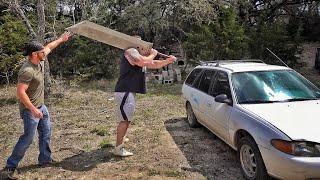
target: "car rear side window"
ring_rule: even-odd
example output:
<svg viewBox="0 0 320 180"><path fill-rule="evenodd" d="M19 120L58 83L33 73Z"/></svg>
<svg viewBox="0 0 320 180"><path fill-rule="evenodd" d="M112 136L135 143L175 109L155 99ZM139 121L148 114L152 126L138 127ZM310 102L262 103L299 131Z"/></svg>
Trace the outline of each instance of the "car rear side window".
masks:
<svg viewBox="0 0 320 180"><path fill-rule="evenodd" d="M191 86L192 86L192 85L194 82L197 76L201 73L202 69L194 69L190 74L187 79L186 78L185 84L187 84Z"/></svg>
<svg viewBox="0 0 320 180"><path fill-rule="evenodd" d="M201 77L200 84L198 89L206 93L210 92L209 91L210 86L212 82L216 71L212 70L205 70L202 75Z"/></svg>

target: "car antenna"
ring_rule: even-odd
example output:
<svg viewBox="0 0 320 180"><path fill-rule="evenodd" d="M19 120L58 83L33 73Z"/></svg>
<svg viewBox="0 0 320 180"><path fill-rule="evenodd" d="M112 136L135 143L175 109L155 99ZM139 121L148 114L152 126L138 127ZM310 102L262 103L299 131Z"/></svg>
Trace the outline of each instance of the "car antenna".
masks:
<svg viewBox="0 0 320 180"><path fill-rule="evenodd" d="M287 67L289 68L289 66L282 60L274 53L268 48L265 48L273 55L281 62Z"/></svg>

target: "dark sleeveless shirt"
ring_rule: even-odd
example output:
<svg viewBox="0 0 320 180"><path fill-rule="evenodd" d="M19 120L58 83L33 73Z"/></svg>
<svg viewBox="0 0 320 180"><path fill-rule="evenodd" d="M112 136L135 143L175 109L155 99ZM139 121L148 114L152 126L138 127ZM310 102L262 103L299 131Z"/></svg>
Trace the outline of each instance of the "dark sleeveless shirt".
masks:
<svg viewBox="0 0 320 180"><path fill-rule="evenodd" d="M124 55L124 53L122 53L120 61L120 76L115 87L115 92L129 92L145 94L146 92L145 73L146 72L143 72L141 67L131 65Z"/></svg>

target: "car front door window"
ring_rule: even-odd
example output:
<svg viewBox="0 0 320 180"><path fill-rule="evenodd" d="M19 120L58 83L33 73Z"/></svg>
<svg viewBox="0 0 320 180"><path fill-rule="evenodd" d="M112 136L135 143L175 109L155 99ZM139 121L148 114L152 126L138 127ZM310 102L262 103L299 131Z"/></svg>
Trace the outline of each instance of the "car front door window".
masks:
<svg viewBox="0 0 320 180"><path fill-rule="evenodd" d="M218 95L222 94L226 94L229 99L232 99L231 94L230 86L229 83L228 78L228 74L225 72L219 71L221 72L218 72L216 77L215 82L211 91L210 94L211 95L215 97Z"/></svg>

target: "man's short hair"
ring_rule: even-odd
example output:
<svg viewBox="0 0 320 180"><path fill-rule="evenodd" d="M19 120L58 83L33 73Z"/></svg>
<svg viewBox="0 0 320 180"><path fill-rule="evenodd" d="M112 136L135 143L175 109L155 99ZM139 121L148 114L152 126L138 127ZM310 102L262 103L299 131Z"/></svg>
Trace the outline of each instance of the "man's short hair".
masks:
<svg viewBox="0 0 320 180"><path fill-rule="evenodd" d="M41 51L43 48L44 50L44 47L40 42L36 41L29 41L31 42L27 43L24 49L23 55L25 56L29 56L30 55L34 52Z"/></svg>

